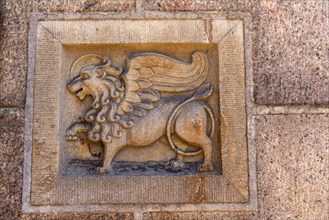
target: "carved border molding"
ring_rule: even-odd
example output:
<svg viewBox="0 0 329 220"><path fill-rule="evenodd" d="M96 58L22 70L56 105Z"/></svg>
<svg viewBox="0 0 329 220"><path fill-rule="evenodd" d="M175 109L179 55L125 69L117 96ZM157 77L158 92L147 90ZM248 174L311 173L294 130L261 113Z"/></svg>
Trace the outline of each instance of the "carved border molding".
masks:
<svg viewBox="0 0 329 220"><path fill-rule="evenodd" d="M75 16L70 15L64 16L43 17L38 15L31 18L29 49L29 67L27 101L25 154L24 167L23 211L28 212L40 211L45 212L57 210L68 211L127 211L133 206L143 211L160 210L166 211L183 210L253 210L257 208L256 195L255 152L252 142L252 126L250 120L252 109L250 82L250 41L248 32L245 27L249 20L243 18L227 19L205 14L203 19L197 18L193 15L177 13L174 17L162 19L156 18L151 19L143 18L132 20L119 17ZM60 86L65 89L65 85L60 85L63 46L73 44L113 44L116 43L217 43L219 57L220 123L220 131L222 166L222 175L218 176L197 175L192 176L121 176L83 177L62 177L58 175L59 169L58 162L60 141L59 128L60 106ZM198 186L200 194L190 190ZM158 196L158 185L164 193ZM172 30L173 22L176 28Z"/></svg>

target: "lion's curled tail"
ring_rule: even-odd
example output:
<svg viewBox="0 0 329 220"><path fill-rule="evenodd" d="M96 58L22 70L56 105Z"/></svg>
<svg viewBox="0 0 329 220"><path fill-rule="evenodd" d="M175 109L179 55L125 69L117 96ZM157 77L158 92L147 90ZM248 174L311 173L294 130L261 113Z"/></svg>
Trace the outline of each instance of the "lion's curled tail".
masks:
<svg viewBox="0 0 329 220"><path fill-rule="evenodd" d="M187 100L176 107L169 118L167 125L167 138L169 143L173 150L182 155L189 156L197 155L198 154L202 152L202 148L196 151L189 152L186 152L178 148L173 141L172 136L172 128L175 121L175 120L183 107L188 104L194 101L197 101L206 99L211 95L213 88L211 84L209 83L205 83L196 90L192 97L191 97ZM212 136L214 132L215 121L213 112L212 111L210 107L205 104L203 106L207 112L211 120L211 128L210 135Z"/></svg>

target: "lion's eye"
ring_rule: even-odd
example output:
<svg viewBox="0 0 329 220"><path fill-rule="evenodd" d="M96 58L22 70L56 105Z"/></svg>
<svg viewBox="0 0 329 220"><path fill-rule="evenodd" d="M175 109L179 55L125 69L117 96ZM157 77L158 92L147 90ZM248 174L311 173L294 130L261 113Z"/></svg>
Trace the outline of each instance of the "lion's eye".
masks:
<svg viewBox="0 0 329 220"><path fill-rule="evenodd" d="M82 72L81 75L82 78L89 78L89 74L86 72Z"/></svg>

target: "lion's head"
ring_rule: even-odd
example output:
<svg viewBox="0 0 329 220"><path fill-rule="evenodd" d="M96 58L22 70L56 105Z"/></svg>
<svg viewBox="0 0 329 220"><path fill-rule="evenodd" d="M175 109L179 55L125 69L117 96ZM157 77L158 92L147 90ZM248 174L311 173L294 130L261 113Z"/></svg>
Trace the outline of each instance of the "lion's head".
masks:
<svg viewBox="0 0 329 220"><path fill-rule="evenodd" d="M112 136L118 136L122 135L120 128L129 126L129 123L121 116L117 114L117 109L120 102L124 95L125 87L125 83L121 75L124 70L120 67L116 67L111 64L111 60L107 57L103 57L96 62L85 65L77 71L76 76L67 85L69 91L77 96L81 101L88 95L93 98L93 103L90 109L86 113L84 118L86 122L92 124L92 128L88 133L88 138L92 141L98 141L107 142L111 141Z"/></svg>
<svg viewBox="0 0 329 220"><path fill-rule="evenodd" d="M101 101L99 98L102 96L104 102L109 96L112 98L118 98L120 93L119 92L124 90L124 86L120 76L122 72L122 67L115 67L111 65L111 60L105 57L102 59L100 64L89 65L85 66L81 69L76 77L68 83L68 88L70 92L75 94L81 101L88 95L92 96L94 100Z"/></svg>

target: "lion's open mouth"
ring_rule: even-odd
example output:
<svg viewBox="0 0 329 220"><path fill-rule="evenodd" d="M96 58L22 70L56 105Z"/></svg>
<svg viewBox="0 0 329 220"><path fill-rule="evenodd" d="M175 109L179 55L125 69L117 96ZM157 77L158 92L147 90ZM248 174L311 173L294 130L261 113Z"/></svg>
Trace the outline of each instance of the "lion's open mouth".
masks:
<svg viewBox="0 0 329 220"><path fill-rule="evenodd" d="M83 91L83 88L78 89L75 93L76 95L80 92Z"/></svg>

